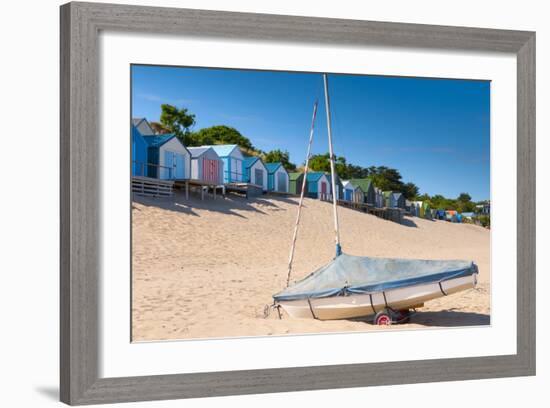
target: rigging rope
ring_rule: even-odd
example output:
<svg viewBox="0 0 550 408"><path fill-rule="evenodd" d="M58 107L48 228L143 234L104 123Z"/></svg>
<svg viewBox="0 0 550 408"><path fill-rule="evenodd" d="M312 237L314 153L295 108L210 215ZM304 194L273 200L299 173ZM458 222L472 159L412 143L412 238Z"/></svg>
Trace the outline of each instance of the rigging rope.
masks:
<svg viewBox="0 0 550 408"><path fill-rule="evenodd" d="M288 264L287 278L286 283L286 287L289 286L293 260L294 255L298 229L306 186L307 181L307 177L309 165L309 161L311 154L311 148L313 139L314 129L314 125L317 111L318 101L315 101L313 111L309 140L306 157L304 172L297 216L293 236L290 254Z"/></svg>

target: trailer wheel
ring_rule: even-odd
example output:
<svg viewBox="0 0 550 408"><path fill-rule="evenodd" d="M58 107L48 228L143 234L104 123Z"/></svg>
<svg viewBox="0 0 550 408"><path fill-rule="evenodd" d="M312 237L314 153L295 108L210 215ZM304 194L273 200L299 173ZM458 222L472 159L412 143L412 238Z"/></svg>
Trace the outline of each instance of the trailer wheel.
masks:
<svg viewBox="0 0 550 408"><path fill-rule="evenodd" d="M393 323L392 318L389 312L389 311L384 310L379 312L375 315L374 322L375 325L390 325Z"/></svg>

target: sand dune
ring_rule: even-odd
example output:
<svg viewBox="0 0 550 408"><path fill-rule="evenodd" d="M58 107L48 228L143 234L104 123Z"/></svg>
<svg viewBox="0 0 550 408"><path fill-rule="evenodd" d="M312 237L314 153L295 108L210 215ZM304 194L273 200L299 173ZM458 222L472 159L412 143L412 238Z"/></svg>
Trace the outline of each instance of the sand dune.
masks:
<svg viewBox="0 0 550 408"><path fill-rule="evenodd" d="M264 196L253 200L230 196L225 199L185 199L181 194L169 199L150 199L136 197L132 207L133 225L133 282L132 329L134 341L242 336L273 335L300 333L375 330L379 328L363 321L319 321L308 319L277 318L276 312L264 319L264 306L272 303L272 295L285 287L286 267L298 201L294 198ZM488 230L471 225L407 218L404 226L349 209L339 208L342 247L345 252L354 255L431 259L466 259L476 261L480 271L478 288L428 302L412 319L410 324L390 327L401 329L408 327L441 327L489 324L490 304L489 278L490 274L490 234ZM334 243L331 204L306 198L296 252L292 280L297 280L330 261L334 254Z"/></svg>

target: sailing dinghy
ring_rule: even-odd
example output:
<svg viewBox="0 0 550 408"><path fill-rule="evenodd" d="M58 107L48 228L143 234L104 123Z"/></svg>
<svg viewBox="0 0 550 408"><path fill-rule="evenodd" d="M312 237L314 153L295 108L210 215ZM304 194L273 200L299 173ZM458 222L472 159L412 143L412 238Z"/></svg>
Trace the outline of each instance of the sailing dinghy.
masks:
<svg viewBox="0 0 550 408"><path fill-rule="evenodd" d="M311 318L323 320L360 318L373 315L375 324L384 325L408 321L411 309L422 307L424 302L475 287L477 283L478 268L474 262L459 260L426 260L362 257L343 254L341 250L339 232L336 195L332 193L336 251L336 256L330 263L322 267L300 281L290 284L290 277L308 170L317 106L315 102L304 173L303 182L289 260L286 289L273 296L275 308L282 307L292 318ZM332 191L335 191L334 153L333 152L327 75L323 74L331 171Z"/></svg>
<svg viewBox="0 0 550 408"><path fill-rule="evenodd" d="M313 318L322 320L355 318L378 314L377 323L388 324L388 315L392 322L405 318L409 309L421 306L424 302L474 287L478 270L474 262L455 260L419 260L363 257L341 254L331 262L272 297L293 318Z"/></svg>

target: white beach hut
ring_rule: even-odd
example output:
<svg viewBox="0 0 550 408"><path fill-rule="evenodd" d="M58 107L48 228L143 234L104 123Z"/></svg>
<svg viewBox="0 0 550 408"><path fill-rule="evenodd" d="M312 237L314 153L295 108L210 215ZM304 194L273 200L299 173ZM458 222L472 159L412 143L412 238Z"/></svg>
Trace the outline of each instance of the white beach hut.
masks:
<svg viewBox="0 0 550 408"><path fill-rule="evenodd" d="M148 146L148 167L147 172L149 177L164 179L189 179L191 175L191 154L174 134L162 134L164 135L143 136Z"/></svg>
<svg viewBox="0 0 550 408"><path fill-rule="evenodd" d="M268 172L268 190L278 192L288 193L289 189L289 174L281 163L267 163L265 166Z"/></svg>
<svg viewBox="0 0 550 408"><path fill-rule="evenodd" d="M261 186L263 191L268 191L268 170L262 160L258 157L246 157L243 162L243 180L244 182Z"/></svg>
<svg viewBox="0 0 550 408"><path fill-rule="evenodd" d="M215 151L209 147L189 147L188 149L191 154L191 179L200 181L201 182L209 183L217 185L222 184L223 176L223 163Z"/></svg>

